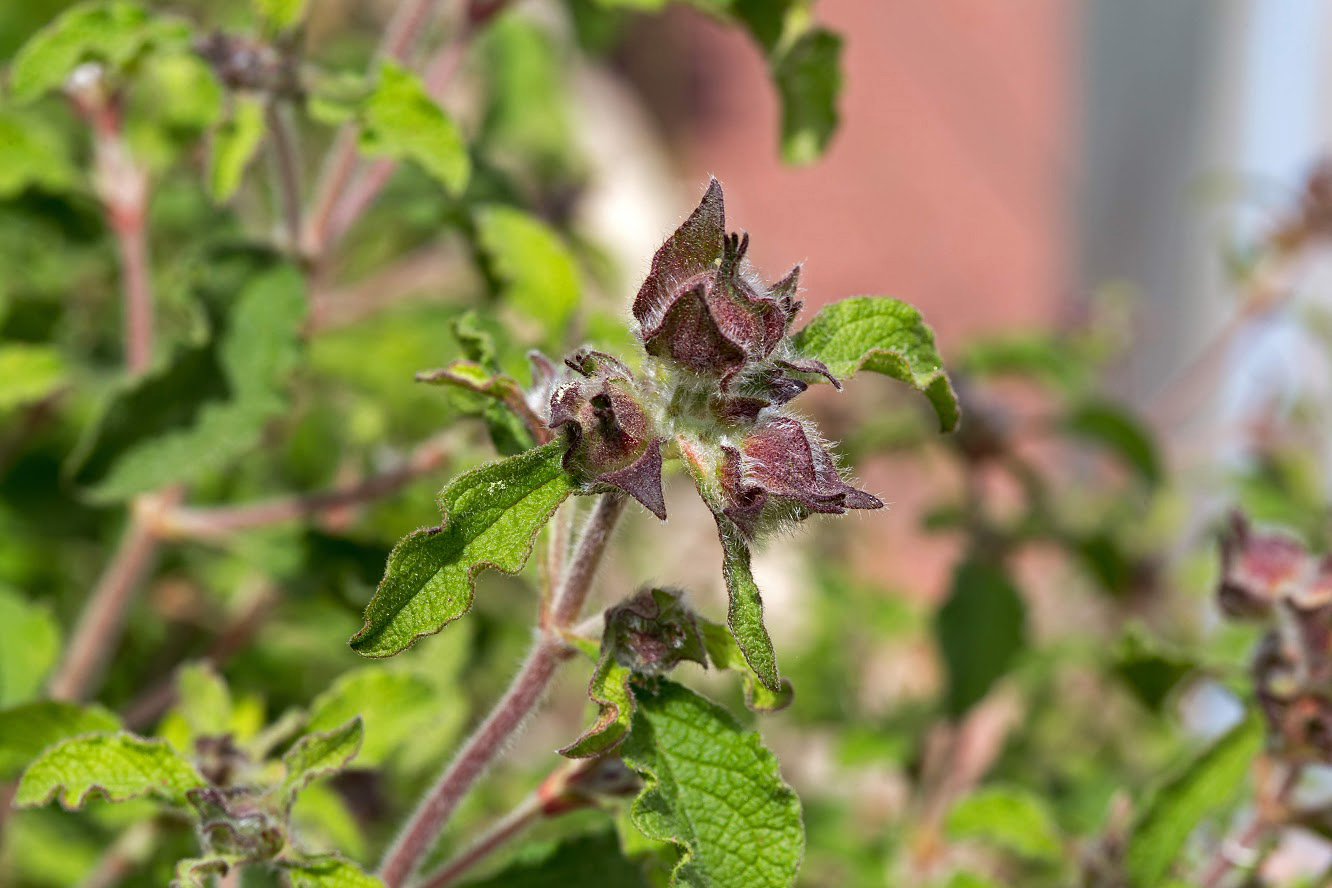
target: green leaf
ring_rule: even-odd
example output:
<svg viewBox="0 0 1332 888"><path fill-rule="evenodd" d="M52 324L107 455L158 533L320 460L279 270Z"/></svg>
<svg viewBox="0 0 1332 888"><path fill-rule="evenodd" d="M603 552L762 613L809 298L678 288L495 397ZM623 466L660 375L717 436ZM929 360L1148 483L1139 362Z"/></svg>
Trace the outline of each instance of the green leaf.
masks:
<svg viewBox="0 0 1332 888"><path fill-rule="evenodd" d="M1202 820L1225 809L1240 792L1246 782L1253 761L1262 749L1263 729L1259 717L1250 715L1221 738L1195 761L1156 790L1132 829L1126 850L1125 868L1131 887L1151 888L1162 883L1190 835Z"/></svg>
<svg viewBox="0 0 1332 888"><path fill-rule="evenodd" d="M726 627L699 618L699 623L710 662L719 669L734 670L742 673L745 705L751 710L757 712L774 712L785 708L792 702L794 694L789 680L781 679L779 693L774 693L764 686L755 672L750 668L732 634Z"/></svg>
<svg viewBox="0 0 1332 888"><path fill-rule="evenodd" d="M0 412L47 397L65 384L67 371L61 354L52 347L25 343L7 343L0 346Z"/></svg>
<svg viewBox="0 0 1332 888"><path fill-rule="evenodd" d="M365 626L349 641L353 649L364 656L381 657L397 654L425 635L434 634L469 610L474 596L476 574L489 567L512 574L523 569L538 532L575 486L561 465L566 444L558 439L542 447L480 467L455 478L439 495L438 501L446 521L439 527L416 531L400 541L389 556L386 573L365 612Z"/></svg>
<svg viewBox="0 0 1332 888"><path fill-rule="evenodd" d="M1106 402L1089 402L1076 406L1064 419L1064 429L1068 434L1100 446L1134 472L1147 484L1154 486L1160 483L1163 474L1160 459L1152 435L1132 413L1120 406Z"/></svg>
<svg viewBox="0 0 1332 888"><path fill-rule="evenodd" d="M28 40L15 56L10 74L11 95L19 102L30 101L51 90L59 89L73 70L84 62L99 62L118 75L144 52L156 47L184 46L189 40L189 27L181 21L151 14L138 4L124 0L80 4L67 10Z"/></svg>
<svg viewBox="0 0 1332 888"><path fill-rule="evenodd" d="M382 881L364 872L354 863L335 855L327 855L285 864L284 869L292 888L383 888Z"/></svg>
<svg viewBox="0 0 1332 888"><path fill-rule="evenodd" d="M1025 608L1021 597L1001 567L978 559L970 559L960 564L954 574L949 597L937 613L934 632L946 666L948 684L945 704L948 715L958 718L979 702L1011 667L1025 644Z"/></svg>
<svg viewBox="0 0 1332 888"><path fill-rule="evenodd" d="M13 591L0 586L0 708L9 707L26 700L39 692L47 675L56 662L60 652L60 630L48 608L35 602L29 602Z"/></svg>
<svg viewBox="0 0 1332 888"><path fill-rule="evenodd" d="M99 732L70 738L45 751L24 772L17 791L16 804L21 807L41 806L55 798L67 809L80 808L93 793L100 793L112 803L149 795L180 805L186 804L185 794L188 790L204 786L205 782L188 762L163 741L149 740L124 732Z"/></svg>
<svg viewBox="0 0 1332 888"><path fill-rule="evenodd" d="M317 779L337 773L345 768L356 756L360 749L363 737L363 724L361 718L357 716L341 726L332 730L306 734L297 741L282 757L286 772L278 794L287 807L301 790Z"/></svg>
<svg viewBox="0 0 1332 888"><path fill-rule="evenodd" d="M954 431L960 418L959 404L935 347L933 331L922 321L919 311L905 303L885 297L858 297L831 304L820 310L810 323L792 338L800 357L822 361L835 377L849 377L862 370L883 374L905 383L924 393L934 408L944 432Z"/></svg>
<svg viewBox="0 0 1332 888"><path fill-rule="evenodd" d="M7 781L17 776L46 749L65 739L82 734L117 730L120 726L115 716L98 706L83 706L72 703L45 700L31 702L0 710L0 781Z"/></svg>
<svg viewBox="0 0 1332 888"><path fill-rule="evenodd" d="M540 323L542 330L548 332L551 345L559 345L566 334L565 328L581 296L577 265L572 255L556 233L534 217L512 207L492 205L478 209L475 216L479 241L482 248L490 258L496 273L503 283L505 300L526 316Z"/></svg>
<svg viewBox="0 0 1332 888"><path fill-rule="evenodd" d="M453 194L460 194L466 187L470 174L470 162L463 137L457 126L429 96L417 76L392 62L385 61L381 67L376 88L367 99L363 110L360 146L364 152L415 162Z"/></svg>
<svg viewBox="0 0 1332 888"><path fill-rule="evenodd" d="M243 288L215 347L184 349L169 366L129 384L111 397L95 430L73 459L75 481L97 502L116 501L178 483L192 481L219 470L258 445L265 425L286 409L281 387L300 358L300 329L305 316L304 279L293 266L281 265L256 275Z"/></svg>
<svg viewBox="0 0 1332 888"><path fill-rule="evenodd" d="M245 172L261 146L265 132L264 100L255 94L235 93L227 116L219 125L214 134L208 173L209 192L215 202L224 203L232 197L241 183Z"/></svg>
<svg viewBox="0 0 1332 888"><path fill-rule="evenodd" d="M279 32L288 30L300 23L306 12L307 0L252 0L252 5L257 16L272 31Z"/></svg>
<svg viewBox="0 0 1332 888"><path fill-rule="evenodd" d="M172 888L211 888L214 884L213 877L225 876L233 866L238 865L241 861L240 856L227 854L211 854L204 857L183 859L177 862L174 872L174 879L170 884Z"/></svg>
<svg viewBox="0 0 1332 888"><path fill-rule="evenodd" d="M573 837L553 846L538 846L538 853L519 852L519 858L491 877L466 883L466 888L567 888L571 886L594 885L598 888L647 888L648 884L638 865L626 859L613 832Z"/></svg>
<svg viewBox="0 0 1332 888"><path fill-rule="evenodd" d="M412 671L389 669L379 664L343 673L312 705L307 730L314 732L331 730L360 714L364 724L364 740L357 760L360 767L378 767L388 764L401 764L404 748L419 741L432 742L438 749L447 748L465 717L465 707L456 694L445 694L431 677ZM444 683L452 680L454 675L439 676Z"/></svg>
<svg viewBox="0 0 1332 888"><path fill-rule="evenodd" d="M585 733L572 743L558 751L568 758L587 758L601 755L619 746L629 734L635 707L633 694L629 685L632 675L631 669L615 661L610 649L603 645L588 687L588 697L599 706L599 718Z"/></svg>
<svg viewBox="0 0 1332 888"><path fill-rule="evenodd" d="M0 198L11 198L27 188L34 187L53 192L68 189L78 179L60 134L40 116L11 109L0 109ZM0 379L7 379L7 373L0 369ZM0 404L4 396L0 393Z"/></svg>
<svg viewBox="0 0 1332 888"><path fill-rule="evenodd" d="M176 676L178 709L190 731L191 738L222 735L230 731L232 708L230 692L225 682L212 665L206 662L198 662L183 665Z"/></svg>
<svg viewBox="0 0 1332 888"><path fill-rule="evenodd" d="M762 686L770 693L779 696L783 694L783 684L779 676L774 648L763 621L763 609L760 591L752 574L749 545L740 531L730 519L714 510L723 552L723 575L728 593L728 627L749 668Z"/></svg>
<svg viewBox="0 0 1332 888"><path fill-rule="evenodd" d="M1061 860L1062 846L1058 829L1047 805L1042 798L1020 788L992 786L984 788L957 803L949 813L945 827L947 835L954 840L975 840L1001 848L1027 858L1055 861Z"/></svg>
<svg viewBox="0 0 1332 888"><path fill-rule="evenodd" d="M823 28L812 28L799 36L790 46L779 52L772 62L772 74L781 99L781 151L783 160L788 164L805 165L816 161L824 152L838 124L837 100L842 87L840 60L842 41L837 35Z"/></svg>
<svg viewBox="0 0 1332 888"><path fill-rule="evenodd" d="M630 736L621 751L625 764L644 775L645 787L630 809L634 824L649 838L675 843L682 851L671 884L696 888L785 888L794 884L805 845L799 800L782 780L775 757L763 747L757 734L743 731L726 711L676 683L662 679L655 690L636 689L638 708Z"/></svg>
<svg viewBox="0 0 1332 888"><path fill-rule="evenodd" d="M1199 662L1182 651L1171 648L1160 640L1151 637L1139 626L1130 627L1112 652L1111 673L1124 683L1138 701L1155 713L1162 712L1174 689L1200 669Z"/></svg>

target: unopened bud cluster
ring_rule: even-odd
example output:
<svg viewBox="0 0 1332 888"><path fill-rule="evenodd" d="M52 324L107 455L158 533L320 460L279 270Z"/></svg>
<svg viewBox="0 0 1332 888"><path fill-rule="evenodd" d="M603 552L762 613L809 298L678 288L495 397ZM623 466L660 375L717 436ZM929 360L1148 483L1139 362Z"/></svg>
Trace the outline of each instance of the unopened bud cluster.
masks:
<svg viewBox="0 0 1332 888"><path fill-rule="evenodd" d="M660 483L663 455L674 444L691 464L705 500L750 537L810 514L881 508L882 501L845 483L828 446L809 421L789 411L788 403L808 387L797 374L818 374L841 387L823 364L796 356L787 339L801 304L797 297L799 266L769 286L747 261L748 234L726 233L722 189L714 179L698 207L657 252L633 304L638 336L649 359L644 378L636 378L618 359L586 349L566 359L567 371L561 380L544 371L538 383L551 428L564 429L568 446L564 466L590 490L614 488L627 492L660 518L667 517Z"/></svg>

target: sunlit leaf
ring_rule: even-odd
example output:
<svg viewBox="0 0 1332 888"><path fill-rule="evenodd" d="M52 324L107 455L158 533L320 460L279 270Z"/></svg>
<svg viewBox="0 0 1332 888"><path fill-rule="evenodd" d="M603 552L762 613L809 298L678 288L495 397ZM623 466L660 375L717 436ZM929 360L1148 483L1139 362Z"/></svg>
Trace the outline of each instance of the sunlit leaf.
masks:
<svg viewBox="0 0 1332 888"><path fill-rule="evenodd" d="M1058 829L1051 812L1043 799L1029 791L1014 787L991 786L983 788L958 802L948 814L945 826L948 836L955 840L974 840L1003 849L1028 858L1059 861L1062 849Z"/></svg>
<svg viewBox="0 0 1332 888"><path fill-rule="evenodd" d="M60 629L47 607L34 602L29 602L15 592L0 585L0 708L12 706L28 699L39 691L48 673L55 664L60 652Z"/></svg>
<svg viewBox="0 0 1332 888"><path fill-rule="evenodd" d="M215 201L223 204L233 196L241 183L245 172L261 146L265 131L265 115L262 97L237 92L227 115L214 132L208 175L209 191Z"/></svg>
<svg viewBox="0 0 1332 888"><path fill-rule="evenodd" d="M283 757L286 773L281 786L280 794L287 804L305 787L315 780L334 774L344 769L356 756L360 749L363 736L363 724L359 715L338 728L307 734L299 739Z"/></svg>
<svg viewBox="0 0 1332 888"><path fill-rule="evenodd" d="M744 699L747 707L755 712L771 712L783 709L791 703L794 696L791 684L787 679L781 679L779 692L775 693L768 689L749 665L730 631L726 627L703 620L699 621L707 651L708 659L716 668L739 671L743 676Z"/></svg>
<svg viewBox="0 0 1332 888"><path fill-rule="evenodd" d="M63 359L58 351L48 346L23 343L0 344L0 412L47 397L59 389L65 383L67 370Z"/></svg>
<svg viewBox="0 0 1332 888"><path fill-rule="evenodd" d="M427 94L419 79L412 73L392 62L385 61L381 66L377 85L365 102L362 120L361 147L364 152L415 162L453 194L462 193L470 177L470 162L462 135L455 123Z"/></svg>
<svg viewBox="0 0 1332 888"><path fill-rule="evenodd" d="M0 109L0 198L11 198L30 186L50 191L59 191L69 188L76 180L75 168L58 133L37 115L9 109ZM0 368L0 380L7 379L8 374Z"/></svg>
<svg viewBox="0 0 1332 888"><path fill-rule="evenodd" d="M84 706L72 703L45 700L30 702L0 710L0 781L8 780L16 776L44 750L63 740L82 734L117 730L120 726L115 716L99 706Z"/></svg>
<svg viewBox="0 0 1332 888"><path fill-rule="evenodd" d="M511 207L492 205L477 210L476 221L480 244L493 261L496 273L503 283L505 299L526 316L540 323L543 329L551 332L554 344L558 344L580 296L580 287L576 262L557 234L534 217Z"/></svg>
<svg viewBox="0 0 1332 888"><path fill-rule="evenodd" d="M43 805L55 798L67 809L79 808L93 795L101 795L114 802L150 795L184 806L186 791L206 785L193 766L162 741L148 740L123 732L103 732L72 737L46 750L23 773L16 796L16 804L22 807Z"/></svg>
<svg viewBox="0 0 1332 888"><path fill-rule="evenodd" d="M297 862L288 863L284 869L292 888L383 888L382 880L367 874L354 863L335 855L310 858Z"/></svg>

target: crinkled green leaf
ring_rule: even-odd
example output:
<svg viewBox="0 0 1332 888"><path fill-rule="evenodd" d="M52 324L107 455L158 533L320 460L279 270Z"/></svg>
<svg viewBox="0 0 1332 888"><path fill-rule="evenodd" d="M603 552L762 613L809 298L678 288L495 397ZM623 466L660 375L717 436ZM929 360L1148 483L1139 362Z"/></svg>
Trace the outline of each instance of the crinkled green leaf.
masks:
<svg viewBox="0 0 1332 888"><path fill-rule="evenodd" d="M213 877L225 876L233 866L239 865L241 858L235 855L211 854L203 857L183 859L177 862L174 872L174 879L170 884L172 888L211 888L214 884Z"/></svg>
<svg viewBox="0 0 1332 888"><path fill-rule="evenodd" d="M258 444L265 425L286 408L281 388L300 356L300 329L305 316L304 279L294 267L282 265L254 276L241 292L215 347L183 349L170 365L129 384L110 399L95 432L74 457L74 479L95 502L113 501L195 479L223 468Z"/></svg>
<svg viewBox="0 0 1332 888"><path fill-rule="evenodd" d="M862 370L884 374L905 383L924 393L933 406L944 432L955 430L960 417L958 401L935 347L933 331L922 321L919 311L905 303L885 297L858 297L827 305L792 340L801 357L822 361L835 377L849 377Z"/></svg>
<svg viewBox="0 0 1332 888"><path fill-rule="evenodd" d="M1138 418L1122 406L1102 401L1093 401L1078 405L1064 417L1064 429L1069 434L1100 446L1138 475L1141 480L1150 485L1160 484L1163 474L1159 455L1153 437Z"/></svg>
<svg viewBox="0 0 1332 888"><path fill-rule="evenodd" d="M300 23L306 12L307 0L252 0L252 5L257 16L273 31L285 31Z"/></svg>
<svg viewBox="0 0 1332 888"><path fill-rule="evenodd" d="M763 621L763 609L760 591L752 573L749 545L743 535L730 519L714 511L723 552L723 574L728 593L728 627L750 670L765 689L778 697L783 693L783 684L779 676L775 651Z"/></svg>
<svg viewBox="0 0 1332 888"><path fill-rule="evenodd" d="M85 706L72 703L44 700L30 702L0 710L0 782L16 777L46 749L63 740L82 734L117 730L120 726L115 716L99 706Z"/></svg>
<svg viewBox="0 0 1332 888"><path fill-rule="evenodd" d="M629 686L632 673L630 669L616 662L608 649L603 648L596 658L597 662L588 687L588 697L599 706L599 715L594 724L574 742L559 750L560 754L572 758L586 758L601 755L617 747L629 735L634 709L634 698Z"/></svg>
<svg viewBox="0 0 1332 888"><path fill-rule="evenodd" d="M0 346L0 412L46 397L65 384L67 371L64 360L57 350L49 346L23 343L7 343Z"/></svg>
<svg viewBox="0 0 1332 888"><path fill-rule="evenodd" d="M361 149L366 152L415 162L453 194L460 194L466 187L470 174L470 162L462 134L451 118L429 97L420 81L415 75L393 62L387 61L380 67L378 84L365 102L362 114Z"/></svg>
<svg viewBox="0 0 1332 888"><path fill-rule="evenodd" d="M513 575L524 567L538 532L575 486L561 465L566 444L558 439L542 447L479 467L456 478L439 494L439 504L445 519L443 526L417 531L402 539L390 554L385 575L365 612L365 626L349 641L353 649L365 656L386 657L406 649L419 638L437 632L467 612L473 600L476 573L488 566Z"/></svg>
<svg viewBox="0 0 1332 888"><path fill-rule="evenodd" d="M1152 888L1163 882L1191 833L1206 818L1224 810L1242 790L1255 758L1263 747L1263 730L1260 718L1251 715L1232 729L1186 768L1159 787L1147 802L1131 831L1125 855L1125 870L1132 888Z"/></svg>
<svg viewBox="0 0 1332 888"><path fill-rule="evenodd" d="M671 884L696 888L786 888L794 883L805 845L799 800L781 778L776 758L763 747L757 734L742 730L725 710L677 684L661 678L654 689L635 689L638 706L632 731L621 752L626 765L644 775L645 787L630 809L635 824L647 837L674 843L682 850Z"/></svg>
<svg viewBox="0 0 1332 888"><path fill-rule="evenodd" d="M280 789L281 796L288 805L301 790L315 780L334 774L344 769L356 756L360 749L363 737L363 722L358 715L342 726L326 731L309 733L299 739L283 756L286 773Z"/></svg>
<svg viewBox="0 0 1332 888"><path fill-rule="evenodd" d="M149 740L124 732L99 732L69 738L46 750L24 772L17 791L16 804L22 807L43 805L55 798L67 809L80 808L92 794L100 794L114 802L150 795L184 806L186 791L206 785L192 765L163 741Z"/></svg>
<svg viewBox="0 0 1332 888"><path fill-rule="evenodd" d="M71 72L83 62L99 62L119 74L144 52L155 47L184 46L190 37L188 26L183 21L150 13L137 3L120 0L109 2L90 2L71 7L28 40L15 56L10 73L10 92L18 102L30 101L49 91L60 88Z"/></svg>
<svg viewBox="0 0 1332 888"><path fill-rule="evenodd" d="M0 198L10 198L29 187L35 187L50 191L61 191L71 186L77 179L75 169L59 134L39 116L10 109L0 109ZM0 369L0 380L8 375Z"/></svg>
<svg viewBox="0 0 1332 888"><path fill-rule="evenodd" d="M625 857L613 831L571 838L552 846L545 845L520 851L517 859L492 876L481 880L466 882L466 888L565 888L594 885L598 888L647 888L648 884L639 866Z"/></svg>
<svg viewBox="0 0 1332 888"><path fill-rule="evenodd" d="M60 629L48 608L35 602L29 602L15 592L0 586L0 708L9 707L26 700L38 692L60 653Z"/></svg>
<svg viewBox="0 0 1332 888"><path fill-rule="evenodd" d="M757 675L749 666L730 631L726 627L701 619L699 620L709 660L716 668L739 671L743 676L744 699L747 707L756 712L771 712L783 709L790 704L794 696L791 684L787 679L781 679L779 693L774 693L764 686Z"/></svg>
<svg viewBox="0 0 1332 888"><path fill-rule="evenodd" d="M552 345L559 345L566 332L565 328L580 298L580 286L576 261L558 235L542 222L520 210L508 206L490 205L479 209L476 214L477 231L481 246L491 259L496 273L503 283L505 300L526 316L540 323L542 330L549 332Z"/></svg>
<svg viewBox="0 0 1332 888"><path fill-rule="evenodd" d="M983 788L958 802L949 813L945 825L946 834L953 840L975 840L1032 859L1059 861L1062 855L1062 844L1057 826L1045 800L1030 792L1017 787L992 786Z"/></svg>
<svg viewBox="0 0 1332 888"><path fill-rule="evenodd" d="M772 63L772 73L781 101L781 155L786 163L796 165L811 164L823 154L838 124L837 102L842 86L840 60L842 39L831 31L815 27L803 33L788 46L779 49Z"/></svg>
<svg viewBox="0 0 1332 888"><path fill-rule="evenodd" d="M454 738L465 716L464 702L458 695L442 693L439 685L425 675L412 671L388 669L380 664L344 673L312 703L308 731L327 731L360 714L364 723L364 740L357 761L361 767L377 767L387 764L399 765L403 748L418 740L433 737L435 745L442 750ZM453 680L452 674L439 677L445 682Z"/></svg>
<svg viewBox="0 0 1332 888"><path fill-rule="evenodd" d="M225 682L212 665L206 662L198 662L183 665L176 675L178 708L193 738L226 734L230 729L232 710L231 695Z"/></svg>
<svg viewBox="0 0 1332 888"><path fill-rule="evenodd" d="M230 199L241 184L245 171L259 150L265 134L264 100L258 96L238 92L234 97L227 116L219 125L214 133L208 173L209 191L214 201L222 203Z"/></svg>
<svg viewBox="0 0 1332 888"><path fill-rule="evenodd" d="M951 717L960 717L987 694L996 682L1008 672L1025 644L1025 608L1022 598L1001 566L977 559L970 559L960 564L954 572L949 596L938 612L935 622L935 636L943 657L947 675L946 710Z"/></svg>
<svg viewBox="0 0 1332 888"><path fill-rule="evenodd" d="M354 863L335 855L326 855L284 864L284 870L292 888L383 888L382 880L367 874Z"/></svg>

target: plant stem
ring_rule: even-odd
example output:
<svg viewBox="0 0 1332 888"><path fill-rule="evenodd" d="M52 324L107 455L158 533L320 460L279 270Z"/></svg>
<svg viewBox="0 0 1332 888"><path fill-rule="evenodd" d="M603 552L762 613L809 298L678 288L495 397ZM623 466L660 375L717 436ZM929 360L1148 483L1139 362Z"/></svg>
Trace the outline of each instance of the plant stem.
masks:
<svg viewBox="0 0 1332 888"><path fill-rule="evenodd" d="M1200 883L1201 888L1219 888L1235 864L1228 847L1250 850L1264 839L1270 831L1281 825L1286 815L1291 793L1295 790L1303 773L1303 767L1297 764L1288 766L1287 772L1277 787L1266 797L1261 797L1257 800L1255 813L1250 823L1235 837L1223 840L1217 849ZM1260 759L1259 770L1260 777L1267 767L1266 760Z"/></svg>
<svg viewBox="0 0 1332 888"><path fill-rule="evenodd" d="M265 114L270 135L270 146L274 163L286 233L286 248L291 251L299 250L302 231L302 196L300 165L295 139L288 117L276 99L270 99L265 106Z"/></svg>
<svg viewBox="0 0 1332 888"><path fill-rule="evenodd" d="M625 506L626 496L620 493L603 494L590 515L550 609L544 630L508 690L429 791L385 856L379 874L387 888L400 888L413 874L463 797L494 760L503 752L541 701L559 664L571 656L572 650L561 640L561 633L578 617L615 526Z"/></svg>
<svg viewBox="0 0 1332 888"><path fill-rule="evenodd" d="M132 505L129 524L113 557L104 570L85 605L63 659L48 688L49 697L58 700L80 700L95 690L100 683L100 673L120 636L135 589L148 571L159 544L151 515L180 497L180 490L176 488L162 493L140 496Z"/></svg>
<svg viewBox="0 0 1332 888"><path fill-rule="evenodd" d="M160 530L163 535L207 540L223 538L239 531L303 519L348 506L366 503L398 490L413 481L438 470L445 465L458 435L451 431L427 439L412 451L404 464L350 485L322 492L274 498L240 505L212 507L182 507L169 510L160 517Z"/></svg>
<svg viewBox="0 0 1332 888"><path fill-rule="evenodd" d="M330 243L329 224L335 207L356 168L359 125L350 121L340 128L324 163L301 240L302 251L313 260L319 258ZM402 0L387 25L370 70L371 77L383 59L402 61L424 26L435 4L435 0Z"/></svg>
<svg viewBox="0 0 1332 888"><path fill-rule="evenodd" d="M472 844L461 853L425 879L417 888L445 888L500 847L538 821L545 817L540 800L533 794L524 799L518 806L492 825Z"/></svg>

